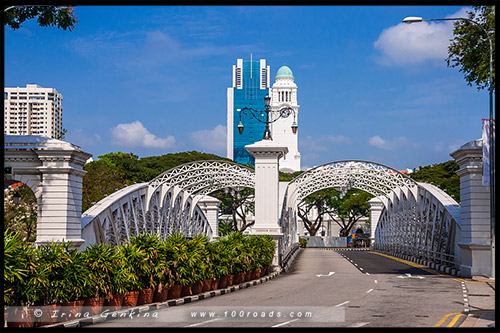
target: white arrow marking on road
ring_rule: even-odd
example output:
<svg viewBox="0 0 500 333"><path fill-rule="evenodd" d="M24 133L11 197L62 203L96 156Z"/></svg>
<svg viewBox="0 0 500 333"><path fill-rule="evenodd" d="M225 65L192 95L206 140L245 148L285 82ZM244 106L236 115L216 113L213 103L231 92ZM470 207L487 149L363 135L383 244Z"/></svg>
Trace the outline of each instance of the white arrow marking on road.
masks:
<svg viewBox="0 0 500 333"><path fill-rule="evenodd" d="M409 273L405 273L406 277L405 277L401 275L396 277L399 278L403 278L401 279L408 278L413 278L424 279L424 277L418 276L413 276Z"/></svg>
<svg viewBox="0 0 500 333"><path fill-rule="evenodd" d="M322 274L316 275L317 277L326 276L330 276L334 274L336 272L329 272L329 274L328 275L324 275Z"/></svg>

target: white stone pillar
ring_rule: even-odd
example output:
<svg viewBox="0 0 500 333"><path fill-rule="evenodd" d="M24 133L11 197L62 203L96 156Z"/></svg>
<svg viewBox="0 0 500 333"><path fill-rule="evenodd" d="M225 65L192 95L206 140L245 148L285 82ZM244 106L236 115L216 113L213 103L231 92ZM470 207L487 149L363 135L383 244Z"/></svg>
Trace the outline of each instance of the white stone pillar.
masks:
<svg viewBox="0 0 500 333"><path fill-rule="evenodd" d="M476 275L484 275L488 276L491 274L490 203L489 187L482 185L482 140L475 140L464 145L456 151L450 154L457 162L460 168L456 173L460 176L460 193L461 201L460 205L461 231L461 237L458 245L461 249L461 262L460 275L470 277Z"/></svg>
<svg viewBox="0 0 500 333"><path fill-rule="evenodd" d="M216 238L219 236L218 231L218 218L219 206L221 201L216 198L209 196L205 196L198 201L198 205L204 213L212 230L212 238Z"/></svg>
<svg viewBox="0 0 500 333"><path fill-rule="evenodd" d="M278 223L279 217L279 159L288 152L288 147L277 144L271 140L263 140L250 145L245 146L248 152L255 157L255 223L250 230L250 234L265 234L273 236L277 241L277 246L275 255L273 259L273 266L277 267L281 264L280 252L280 239L282 236L281 228Z"/></svg>
<svg viewBox="0 0 500 333"><path fill-rule="evenodd" d="M288 147L274 143L272 140L263 140L250 145L244 146L250 154L255 157L255 223L252 229L251 233L262 234L281 234L281 230L278 224L279 214L279 166L278 159L288 152Z"/></svg>
<svg viewBox="0 0 500 333"><path fill-rule="evenodd" d="M82 179L86 172L82 169L90 154L81 151L69 150L39 150L38 156L43 165L37 168L41 174L41 201L39 201L37 223L37 236L36 245L42 245L52 241L60 240L71 241L77 249L84 241L81 237Z"/></svg>
<svg viewBox="0 0 500 333"><path fill-rule="evenodd" d="M377 197L371 198L368 202L370 209L370 230L371 228L370 237L370 241L371 245L373 245L375 241L375 233L378 223L381 214L384 207L383 202Z"/></svg>

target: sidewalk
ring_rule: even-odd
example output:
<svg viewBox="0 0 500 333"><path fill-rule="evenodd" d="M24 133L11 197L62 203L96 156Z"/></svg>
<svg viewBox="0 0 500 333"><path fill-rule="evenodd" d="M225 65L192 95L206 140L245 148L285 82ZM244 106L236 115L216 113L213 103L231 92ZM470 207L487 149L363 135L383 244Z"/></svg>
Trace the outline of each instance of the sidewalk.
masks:
<svg viewBox="0 0 500 333"><path fill-rule="evenodd" d="M469 313L467 317L460 327L486 327L491 328L496 327L495 322L495 280L488 277L480 276L473 276L473 279L463 279L467 289L467 296L469 304Z"/></svg>

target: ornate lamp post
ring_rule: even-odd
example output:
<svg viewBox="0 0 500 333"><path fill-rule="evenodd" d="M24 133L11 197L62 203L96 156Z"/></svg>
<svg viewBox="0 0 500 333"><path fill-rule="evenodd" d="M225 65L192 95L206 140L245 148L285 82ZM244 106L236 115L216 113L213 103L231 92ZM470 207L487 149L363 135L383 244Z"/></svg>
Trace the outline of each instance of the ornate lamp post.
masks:
<svg viewBox="0 0 500 333"><path fill-rule="evenodd" d="M270 102L271 98L267 95L264 99L265 99L265 110L261 111L246 107L236 110L240 112L240 120L237 126L240 136L243 132L244 126L241 120L241 114L250 114L258 121L266 124L264 133L263 140L272 140L269 124L274 122L281 118L286 118L293 114L294 120L291 127L293 134L297 133L298 126L296 122L296 114L294 109L290 107L285 107L278 110L270 110ZM263 116L265 112L266 120L264 121L257 117L257 115ZM270 113L277 115L277 117L271 120L269 116Z"/></svg>
<svg viewBox="0 0 500 333"><path fill-rule="evenodd" d="M494 152L495 148L494 125L493 96L493 48L490 33L484 29L482 25L470 19L461 17L457 18L424 19L421 17L406 17L402 22L407 24L423 22L424 21L467 21L479 27L488 39L490 52L489 53L489 139L490 143L489 152L490 168L489 172L490 180L490 221L491 243L491 261L492 269L491 274L494 279L495 275L495 200L494 192L495 190L495 157Z"/></svg>

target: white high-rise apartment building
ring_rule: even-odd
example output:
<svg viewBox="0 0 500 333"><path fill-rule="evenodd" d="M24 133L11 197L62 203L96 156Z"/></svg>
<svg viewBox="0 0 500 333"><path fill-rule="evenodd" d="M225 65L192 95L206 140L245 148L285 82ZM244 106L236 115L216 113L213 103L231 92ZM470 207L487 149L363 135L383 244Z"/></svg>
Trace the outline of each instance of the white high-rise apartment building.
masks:
<svg viewBox="0 0 500 333"><path fill-rule="evenodd" d="M61 102L64 97L53 88L44 88L36 84L27 84L27 87L8 88L4 88L4 135L37 135L55 138L61 138L62 134L62 109Z"/></svg>

